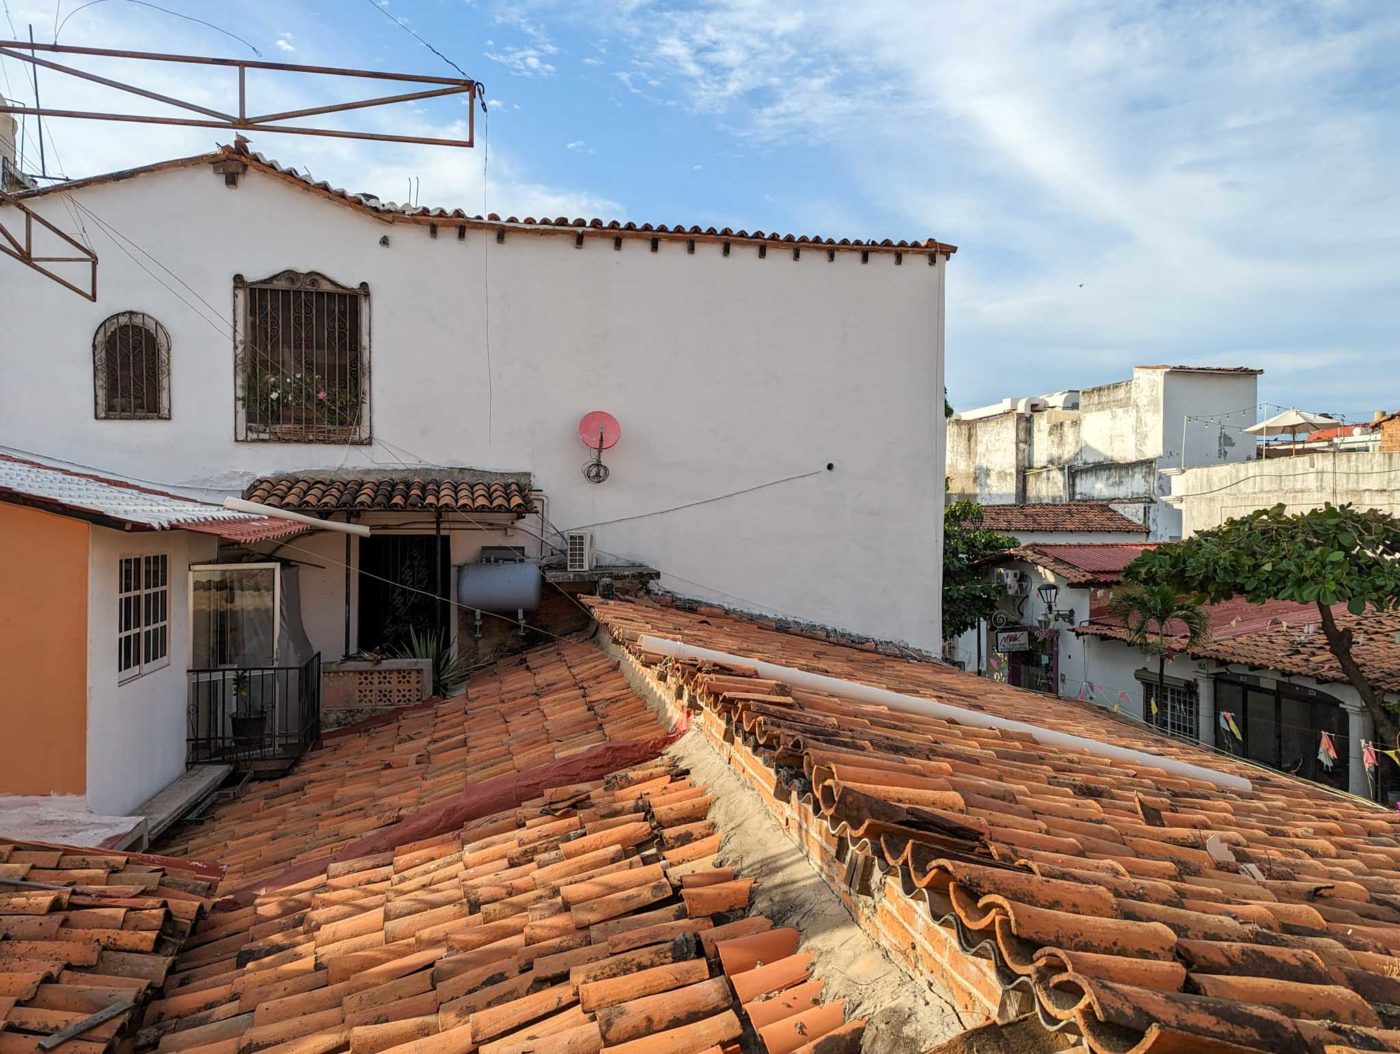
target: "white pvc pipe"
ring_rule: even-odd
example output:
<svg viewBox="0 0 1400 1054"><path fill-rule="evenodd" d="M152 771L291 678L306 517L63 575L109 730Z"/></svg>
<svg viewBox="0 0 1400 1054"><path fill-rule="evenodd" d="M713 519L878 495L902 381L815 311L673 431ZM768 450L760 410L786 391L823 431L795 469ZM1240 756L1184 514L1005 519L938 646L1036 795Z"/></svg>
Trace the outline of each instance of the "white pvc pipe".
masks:
<svg viewBox="0 0 1400 1054"><path fill-rule="evenodd" d="M1041 745L1079 751L1117 761L1154 768L1180 777L1210 782L1224 789L1245 793L1252 791L1252 783L1244 778L1142 751L1113 745L1031 724L854 682L645 634L640 639L641 648L674 657L706 660L754 668L760 677L780 681L792 686L825 693L900 711L924 714L957 722L970 727L1028 733Z"/></svg>
<svg viewBox="0 0 1400 1054"><path fill-rule="evenodd" d="M262 505L239 498L226 498L222 503L224 507L232 511L255 514L302 523L321 530L328 530L363 537L370 537L370 528L366 525L319 519L284 509Z"/></svg>

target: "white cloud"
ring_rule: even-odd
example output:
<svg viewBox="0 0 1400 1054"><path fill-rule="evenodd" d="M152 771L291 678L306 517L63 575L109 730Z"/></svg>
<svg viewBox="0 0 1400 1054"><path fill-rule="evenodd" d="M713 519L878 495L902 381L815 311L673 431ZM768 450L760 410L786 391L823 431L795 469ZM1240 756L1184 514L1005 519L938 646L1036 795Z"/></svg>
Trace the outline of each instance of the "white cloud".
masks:
<svg viewBox="0 0 1400 1054"><path fill-rule="evenodd" d="M586 142L583 140L575 140L566 144L566 148L572 151L580 150L586 146Z"/></svg>
<svg viewBox="0 0 1400 1054"><path fill-rule="evenodd" d="M548 49L532 46L506 46L486 53L486 58L506 67L512 75L528 77L551 76L557 72L555 65L548 61L548 57L555 53L554 49Z"/></svg>
<svg viewBox="0 0 1400 1054"><path fill-rule="evenodd" d="M1392 57L1400 40L1400 6L1377 0L1311 6L1246 0L1210 5L1121 0L975 4L938 0L698 0L685 6L638 3L623 17L606 4L554 5L605 31L628 63L614 75L629 92L680 105L761 151L817 143L847 198L844 210L879 228L831 231L854 236L939 237L963 246L949 270L949 375L955 401L966 405L1002 396L1009 375L1028 392L1123 377L1135 361L1247 362L1252 353L1270 370L1263 384L1299 388L1297 398L1346 398L1357 377L1385 367L1390 385L1400 388L1392 322L1400 307L1393 255L1400 240L1400 201L1392 192L1400 151L1393 129Z"/></svg>
<svg viewBox="0 0 1400 1054"><path fill-rule="evenodd" d="M275 41L275 47L280 51L287 53L295 53L296 47L291 43L290 34L283 34Z"/></svg>

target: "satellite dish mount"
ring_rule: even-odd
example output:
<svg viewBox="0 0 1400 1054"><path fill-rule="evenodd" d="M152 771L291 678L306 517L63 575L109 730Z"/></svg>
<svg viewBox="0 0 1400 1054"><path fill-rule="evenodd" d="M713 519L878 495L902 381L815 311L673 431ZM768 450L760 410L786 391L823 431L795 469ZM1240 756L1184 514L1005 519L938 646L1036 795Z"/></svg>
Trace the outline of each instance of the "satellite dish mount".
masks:
<svg viewBox="0 0 1400 1054"><path fill-rule="evenodd" d="M590 483L601 484L609 478L610 470L602 461L603 451L612 448L620 440L621 430L618 421L610 413L595 410L585 414L579 423L579 435L581 442L593 452L593 458L583 466L583 475Z"/></svg>

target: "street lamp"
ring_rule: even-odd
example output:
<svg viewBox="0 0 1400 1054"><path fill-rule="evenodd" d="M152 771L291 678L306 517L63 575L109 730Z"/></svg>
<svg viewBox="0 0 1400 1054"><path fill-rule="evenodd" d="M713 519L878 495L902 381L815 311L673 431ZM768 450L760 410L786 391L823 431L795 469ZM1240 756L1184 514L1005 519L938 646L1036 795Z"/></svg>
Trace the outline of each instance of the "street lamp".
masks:
<svg viewBox="0 0 1400 1054"><path fill-rule="evenodd" d="M1045 606L1046 612L1041 621L1047 627L1057 621L1072 625L1075 621L1075 614L1073 609L1058 609L1056 606L1059 590L1058 584L1052 582L1043 584L1037 588L1037 593Z"/></svg>

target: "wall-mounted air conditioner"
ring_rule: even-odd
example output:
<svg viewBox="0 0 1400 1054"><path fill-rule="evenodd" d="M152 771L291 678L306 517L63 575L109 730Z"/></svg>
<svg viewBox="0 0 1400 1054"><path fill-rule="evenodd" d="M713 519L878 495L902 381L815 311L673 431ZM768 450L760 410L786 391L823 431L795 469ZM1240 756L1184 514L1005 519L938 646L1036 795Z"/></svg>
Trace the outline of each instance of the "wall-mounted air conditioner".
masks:
<svg viewBox="0 0 1400 1054"><path fill-rule="evenodd" d="M1000 569L997 573L998 580L1005 590L1007 595L1015 597L1029 595L1029 582L1025 572L1015 569Z"/></svg>
<svg viewBox="0 0 1400 1054"><path fill-rule="evenodd" d="M593 570L595 561L594 537L592 531L574 531L566 533L567 559L567 570L573 572L584 572Z"/></svg>

